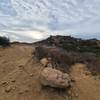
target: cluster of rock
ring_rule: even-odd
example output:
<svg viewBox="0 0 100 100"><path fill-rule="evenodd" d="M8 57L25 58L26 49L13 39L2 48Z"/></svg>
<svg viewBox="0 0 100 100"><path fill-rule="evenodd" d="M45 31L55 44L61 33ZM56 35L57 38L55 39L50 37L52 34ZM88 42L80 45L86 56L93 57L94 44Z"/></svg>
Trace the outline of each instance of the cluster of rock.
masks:
<svg viewBox="0 0 100 100"><path fill-rule="evenodd" d="M51 58L42 58L40 61L40 62L44 67L48 67L55 68L55 65Z"/></svg>
<svg viewBox="0 0 100 100"><path fill-rule="evenodd" d="M48 63L48 61L46 60L49 58L51 58L51 62L54 64L55 64L56 67L61 70L65 72L68 72L70 67L69 66L77 62L81 62L81 60L83 60L80 54L78 53L72 52L68 52L63 49L55 47L52 47L48 46L50 47L46 46L37 46L35 50L34 56L35 55L40 61L41 62L45 63L43 62ZM46 59L43 58L48 58Z"/></svg>
<svg viewBox="0 0 100 100"><path fill-rule="evenodd" d="M50 64L50 60L46 58L44 58L40 60L40 63L45 67L46 67Z"/></svg>

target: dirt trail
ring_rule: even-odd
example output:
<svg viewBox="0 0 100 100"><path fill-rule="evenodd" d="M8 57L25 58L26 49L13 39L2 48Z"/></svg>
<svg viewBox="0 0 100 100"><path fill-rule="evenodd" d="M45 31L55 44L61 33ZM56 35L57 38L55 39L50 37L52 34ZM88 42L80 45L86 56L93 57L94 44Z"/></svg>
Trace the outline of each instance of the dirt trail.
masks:
<svg viewBox="0 0 100 100"><path fill-rule="evenodd" d="M29 45L17 44L13 44L11 47L3 49L4 48L0 48L0 100L65 100L66 95L62 92L58 92L54 89L49 88L45 88L41 87L40 83L39 82L39 74L40 72L43 68L39 62L32 56L33 50L34 52L34 47Z"/></svg>
<svg viewBox="0 0 100 100"><path fill-rule="evenodd" d="M76 92L78 92L77 97L75 100L100 100L100 79L96 78L98 77L96 75L95 77L90 74L89 73L89 71L87 71L86 66L82 64L74 64L76 65L72 66L71 74L73 78L74 78L76 82L75 81L76 85L75 83L76 87ZM89 74L85 74L87 73L88 73Z"/></svg>

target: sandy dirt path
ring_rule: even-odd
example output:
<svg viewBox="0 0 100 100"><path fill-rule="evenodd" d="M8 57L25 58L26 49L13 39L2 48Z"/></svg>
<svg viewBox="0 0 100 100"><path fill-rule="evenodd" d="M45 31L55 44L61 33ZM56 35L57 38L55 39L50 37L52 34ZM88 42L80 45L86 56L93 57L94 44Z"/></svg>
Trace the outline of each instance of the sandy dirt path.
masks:
<svg viewBox="0 0 100 100"><path fill-rule="evenodd" d="M87 70L85 65L81 64L74 64L76 65L72 66L71 74L73 78L74 78L76 82L75 81L76 85L76 91L78 92L77 97L75 100L100 100L100 79L96 76L92 76ZM86 75L87 72L89 73L87 74Z"/></svg>

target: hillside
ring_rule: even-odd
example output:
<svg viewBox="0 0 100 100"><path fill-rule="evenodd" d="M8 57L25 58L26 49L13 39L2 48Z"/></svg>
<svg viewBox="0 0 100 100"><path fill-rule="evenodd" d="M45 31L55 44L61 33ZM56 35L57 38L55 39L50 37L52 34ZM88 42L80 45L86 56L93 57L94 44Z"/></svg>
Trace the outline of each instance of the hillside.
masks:
<svg viewBox="0 0 100 100"><path fill-rule="evenodd" d="M67 50L68 51L83 52L89 52L94 53L98 56L100 56L100 41L94 38L95 39L90 39L84 40L80 38L76 38L69 36L63 36L57 35L59 36L51 36L45 40L39 42L37 43L44 45L42 44L50 46L55 46L60 47Z"/></svg>
<svg viewBox="0 0 100 100"><path fill-rule="evenodd" d="M100 62L100 40L94 39L92 39L84 40L80 38L76 38L69 36L61 36L57 35L59 36L51 36L48 38L42 41L36 42L35 44L39 46L44 46L44 49L46 49L46 50L42 50L42 48L40 48L40 52L41 51L40 53L42 53L44 52L45 54L45 51L48 51L48 53L45 55L49 55L47 54L50 53L50 54L54 52L55 54L54 56L57 58L56 56L59 56L59 60L63 59L64 62L66 58L67 62L66 60L68 66L68 63L72 63L70 64L76 63L80 63L80 62L87 65L88 69L94 74L100 74L100 66L99 68ZM47 49L48 47L49 51L47 50ZM52 58L54 58L53 56ZM57 55L58 54L60 55Z"/></svg>
<svg viewBox="0 0 100 100"><path fill-rule="evenodd" d="M44 46L42 45L48 44L46 39L45 42L40 42L33 44L30 45L28 44L14 43L9 47L4 48L0 47L0 100L100 100L100 94L99 96L100 90L100 82L99 70L98 72L99 74L95 75L94 75L90 72L92 71L88 69L85 63L84 64L80 62L81 63L75 63L70 65L70 69L69 74L73 79L73 82L71 88L65 90L48 87L43 87L41 86L39 77L40 73L44 68L44 66L40 63L39 59L36 55L32 55L37 53L40 54L40 52L37 52L36 49L38 46L39 45ZM51 49L52 49L54 45L53 46L50 44L51 45L46 45L46 48L52 47L49 50L51 50L51 51L46 51L52 54L53 49L52 51ZM57 45L54 55L55 53L56 55L56 49L58 49L58 52L61 52L60 49L63 51L59 45L59 49ZM62 58L59 56L57 56L57 59L60 59L61 63L63 63L62 61L64 58ZM54 68L61 70L61 67L58 63L59 68L57 67ZM65 67L62 67L66 69L67 68L67 64L64 64ZM54 58L53 61L55 62ZM69 59L67 58L65 58L65 59Z"/></svg>

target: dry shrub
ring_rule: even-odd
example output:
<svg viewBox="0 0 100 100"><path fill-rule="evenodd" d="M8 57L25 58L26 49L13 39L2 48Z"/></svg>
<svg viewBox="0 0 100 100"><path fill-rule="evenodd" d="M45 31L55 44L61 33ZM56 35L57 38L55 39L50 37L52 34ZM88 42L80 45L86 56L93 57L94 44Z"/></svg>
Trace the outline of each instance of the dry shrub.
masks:
<svg viewBox="0 0 100 100"><path fill-rule="evenodd" d="M35 55L39 60L43 58L50 58L52 59L52 63L54 67L57 67L55 68L62 70L60 71L69 72L70 70L70 66L76 63L82 63L86 64L88 69L94 74L94 73L96 74L100 74L100 69L99 64L100 66L100 60L96 58L95 54L91 53L85 53L71 52L73 51L68 52L65 50L57 47L49 46L37 46L34 55L35 53Z"/></svg>
<svg viewBox="0 0 100 100"><path fill-rule="evenodd" d="M45 57L53 59L52 60L52 64L53 62L54 67L59 68L61 68L59 69L65 72L67 71L68 72L70 68L71 65L78 61L81 62L81 58L80 60L81 55L77 53L73 52L67 52L64 50L60 48L54 47L52 47L48 46L50 47L44 46L38 46L38 48L37 46L34 54L39 60L43 58L47 58Z"/></svg>
<svg viewBox="0 0 100 100"><path fill-rule="evenodd" d="M5 47L10 46L10 39L4 36L2 38L0 35L0 46L1 46Z"/></svg>

